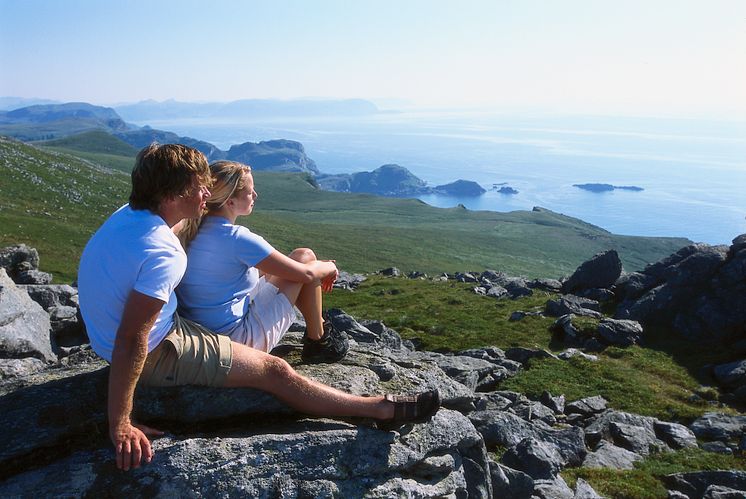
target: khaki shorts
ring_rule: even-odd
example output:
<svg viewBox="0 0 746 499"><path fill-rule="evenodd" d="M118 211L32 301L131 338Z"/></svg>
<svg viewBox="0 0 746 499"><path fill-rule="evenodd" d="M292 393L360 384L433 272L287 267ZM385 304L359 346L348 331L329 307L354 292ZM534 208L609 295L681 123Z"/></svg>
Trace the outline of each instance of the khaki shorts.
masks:
<svg viewBox="0 0 746 499"><path fill-rule="evenodd" d="M198 324L174 314L175 327L158 346L148 354L139 380L140 384L147 386L175 386L184 385L223 386L232 363L232 345L229 337L211 332Z"/></svg>

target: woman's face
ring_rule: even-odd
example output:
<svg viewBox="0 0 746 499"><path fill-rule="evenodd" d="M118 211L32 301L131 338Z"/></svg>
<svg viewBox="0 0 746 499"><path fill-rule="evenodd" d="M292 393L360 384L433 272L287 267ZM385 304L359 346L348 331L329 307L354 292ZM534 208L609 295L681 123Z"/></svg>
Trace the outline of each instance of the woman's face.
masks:
<svg viewBox="0 0 746 499"><path fill-rule="evenodd" d="M257 192L254 189L254 183L252 175L250 173L246 173L244 179L244 188L243 188L235 193L232 199L233 203L233 207L237 215L249 215L253 210L254 204L258 196Z"/></svg>

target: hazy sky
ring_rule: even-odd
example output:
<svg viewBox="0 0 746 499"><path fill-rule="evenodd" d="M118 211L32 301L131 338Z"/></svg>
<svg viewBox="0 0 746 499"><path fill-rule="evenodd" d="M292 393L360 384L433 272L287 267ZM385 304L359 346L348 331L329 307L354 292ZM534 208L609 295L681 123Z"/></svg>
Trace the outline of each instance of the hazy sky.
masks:
<svg viewBox="0 0 746 499"><path fill-rule="evenodd" d="M352 97L405 99L422 106L487 106L510 109L629 114L746 117L746 0L629 0L353 1L202 1L0 0L0 96L40 97L66 101L77 100L103 104L150 99L226 101L244 98Z"/></svg>

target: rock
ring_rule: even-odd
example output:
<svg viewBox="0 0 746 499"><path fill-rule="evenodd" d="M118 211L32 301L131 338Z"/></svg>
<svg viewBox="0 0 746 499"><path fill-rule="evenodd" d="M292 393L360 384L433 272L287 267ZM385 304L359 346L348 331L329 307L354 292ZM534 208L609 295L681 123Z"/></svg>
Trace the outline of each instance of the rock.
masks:
<svg viewBox="0 0 746 499"><path fill-rule="evenodd" d="M638 343L642 337L643 329L639 322L631 320L609 319L602 319L598 326L598 334L611 345L626 347Z"/></svg>
<svg viewBox="0 0 746 499"><path fill-rule="evenodd" d="M565 403L565 399L564 395L552 396L550 392L544 391L540 397L540 402L550 409L556 414L560 414L564 413Z"/></svg>
<svg viewBox="0 0 746 499"><path fill-rule="evenodd" d="M452 355L438 355L436 354L431 357L440 368L450 377L466 386L470 389L476 391L489 391L494 389L499 381L508 377L510 374L506 369L489 361L476 358L470 356Z"/></svg>
<svg viewBox="0 0 746 499"><path fill-rule="evenodd" d="M12 246L0 249L0 267L6 270L8 276L15 281L19 273L30 270L38 270L39 264L39 256L37 250L24 244Z"/></svg>
<svg viewBox="0 0 746 499"><path fill-rule="evenodd" d="M508 319L510 322L514 322L519 321L523 319L527 316L527 313L523 311L516 311L512 312Z"/></svg>
<svg viewBox="0 0 746 499"><path fill-rule="evenodd" d="M668 488L681 492L692 498L696 498L703 497L708 487L715 485L729 488L737 490L746 490L746 471L739 471L732 470L728 471L708 471L681 473L677 473L664 476L663 479Z"/></svg>
<svg viewBox="0 0 746 499"><path fill-rule="evenodd" d="M558 317L570 314L602 319L603 315L598 311L600 306L597 301L579 297L574 295L563 295L557 300L550 299L546 303L545 311L547 315L554 317Z"/></svg>
<svg viewBox="0 0 746 499"><path fill-rule="evenodd" d="M574 492L569 487L563 478L559 475L551 480L536 480L534 483L534 497L537 497L541 499L574 499Z"/></svg>
<svg viewBox="0 0 746 499"><path fill-rule="evenodd" d="M629 470L634 469L634 463L644 458L642 456L623 448L616 446L610 442L602 440L593 452L589 452L586 456L582 464L583 467L592 468L609 468L623 470Z"/></svg>
<svg viewBox="0 0 746 499"><path fill-rule="evenodd" d="M703 496L703 499L743 499L746 495L746 490L738 490L718 485L711 485L707 487Z"/></svg>
<svg viewBox="0 0 746 499"><path fill-rule="evenodd" d="M532 437L528 437L506 451L502 458L502 463L514 469L525 472L534 479L552 479L558 474L563 464L563 460L556 448L552 445L539 441Z"/></svg>
<svg viewBox="0 0 746 499"><path fill-rule="evenodd" d="M476 410L481 411L489 410L492 411L504 411L511 407L515 402L495 392L482 393L481 396L475 403Z"/></svg>
<svg viewBox="0 0 746 499"><path fill-rule="evenodd" d="M610 424L614 422L641 427L650 432L655 433L655 424L658 420L648 416L644 416L613 410L607 410L599 414L592 417L585 428L585 437L589 447L594 447L603 439L608 440L612 439Z"/></svg>
<svg viewBox="0 0 746 499"><path fill-rule="evenodd" d="M478 295L482 296L486 296L486 294L487 290L483 287L475 287L474 289L473 287L473 292Z"/></svg>
<svg viewBox="0 0 746 499"><path fill-rule="evenodd" d="M527 474L521 471L512 469L502 464L490 460L490 473L492 484L493 498L529 499L532 497L534 489L534 480Z"/></svg>
<svg viewBox="0 0 746 499"><path fill-rule="evenodd" d="M689 427L696 436L698 438L705 440L717 440L724 441L740 439L742 435L746 432L746 416L732 415L711 412L705 414L693 422Z"/></svg>
<svg viewBox="0 0 746 499"><path fill-rule="evenodd" d="M592 487L588 482L581 478L577 478L576 489L574 499L603 499Z"/></svg>
<svg viewBox="0 0 746 499"><path fill-rule="evenodd" d="M594 396L585 398L566 404L565 411L566 414L571 414L576 413L587 417L601 412L606 410L607 402L602 396Z"/></svg>
<svg viewBox="0 0 746 499"><path fill-rule="evenodd" d="M608 289L602 288L592 288L578 292L578 296L600 302L606 302L613 301L616 297L615 293Z"/></svg>
<svg viewBox="0 0 746 499"><path fill-rule="evenodd" d="M586 360L593 362L598 361L598 356L585 353L577 349L573 348L568 348L558 354L558 358L563 360L567 360L574 357L579 357Z"/></svg>
<svg viewBox="0 0 746 499"><path fill-rule="evenodd" d="M380 343L381 339L380 335L373 332L369 329L358 322L352 317L339 309L328 309L327 314L328 320L330 320L334 327L338 331L342 332L352 339L358 342L369 343Z"/></svg>
<svg viewBox="0 0 746 499"><path fill-rule="evenodd" d="M651 289L659 283L654 276L636 272L628 274L622 274L614 285L617 297L623 300L636 300L646 292Z"/></svg>
<svg viewBox="0 0 746 499"><path fill-rule="evenodd" d="M367 279L364 275L360 274L352 274L344 271L340 271L337 279L334 284L335 288L343 289L352 290L356 289L359 285Z"/></svg>
<svg viewBox="0 0 746 499"><path fill-rule="evenodd" d="M701 446L702 450L715 453L729 455L733 455L733 450L727 445L723 442L719 441L714 441L712 442L704 442Z"/></svg>
<svg viewBox="0 0 746 499"><path fill-rule="evenodd" d="M395 267L388 267L390 268L381 269L378 273L384 276L393 277L398 277L402 274L401 273L399 269Z"/></svg>
<svg viewBox="0 0 746 499"><path fill-rule="evenodd" d="M575 316L574 314L566 314L559 317L554 323L551 328L554 331L559 333L564 336L564 341L567 343L573 343L579 340L579 335L580 333L576 327L571 323Z"/></svg>
<svg viewBox="0 0 746 499"><path fill-rule="evenodd" d="M649 455L651 452L667 450L669 449L662 441L658 439L653 431L646 427L625 424L618 422L610 422L609 427L610 432L616 444L633 452L645 456Z"/></svg>
<svg viewBox="0 0 746 499"><path fill-rule="evenodd" d="M27 293L17 288L4 269L0 269L0 356L16 358L35 357L48 362L57 361L50 336L50 324L49 317L39 304L30 299Z"/></svg>
<svg viewBox="0 0 746 499"><path fill-rule="evenodd" d="M654 426L655 435L669 446L674 449L697 447L697 442L696 437L690 429L683 425L675 423L659 421L655 421Z"/></svg>
<svg viewBox="0 0 746 499"><path fill-rule="evenodd" d="M614 250L610 250L596 255L579 266L573 274L563 283L562 290L563 293L571 293L578 290L593 288L607 288L613 285L620 276L622 268L622 264L616 251Z"/></svg>
<svg viewBox="0 0 746 499"><path fill-rule="evenodd" d="M524 402L517 403L510 408L510 410L527 421L533 421L538 420L543 422L550 426L554 426L557 422L554 411L540 402L527 400Z"/></svg>
<svg viewBox="0 0 746 499"><path fill-rule="evenodd" d="M746 360L741 360L733 362L719 365L713 369L713 373L718 382L729 387L737 387L746 384Z"/></svg>
<svg viewBox="0 0 746 499"><path fill-rule="evenodd" d="M514 347L504 351L507 358L525 365L530 359L543 359L550 358L557 359L557 356L543 349L531 349L520 347Z"/></svg>
<svg viewBox="0 0 746 499"><path fill-rule="evenodd" d="M510 282L505 285L505 288L510 295L514 299L519 298L525 296L530 296L534 293L527 285L524 280L516 280Z"/></svg>
<svg viewBox="0 0 746 499"><path fill-rule="evenodd" d="M559 292L562 287L562 283L555 279L538 278L540 279L535 279L527 283L528 287L536 289L540 289L545 291L554 292Z"/></svg>
<svg viewBox="0 0 746 499"><path fill-rule="evenodd" d="M484 438L485 442L488 446L495 445L506 447L514 446L527 437L531 437L543 442L553 444L563 458L563 466L577 466L582 462L587 452L584 441L583 429L575 427L557 429L551 428L541 422L531 423L525 421L517 415L502 411L484 410L486 411L475 411L469 414L469 418Z"/></svg>
<svg viewBox="0 0 746 499"><path fill-rule="evenodd" d="M98 450L82 451L49 466L14 476L0 485L0 496L20 495L31 489L37 496L107 496L114 490L126 490L135 496L202 496L237 495L250 497L328 495L344 497L437 496L461 496L490 497L491 488L485 451L478 434L462 415L445 410L438 413L431 423L415 426L411 432L403 435L327 420L305 420L285 425L280 433L266 429L258 434L236 437L178 439L167 437L154 441L156 454L152 463L126 474L115 471L109 444ZM482 468L481 477L467 470L467 461Z"/></svg>
<svg viewBox="0 0 746 499"><path fill-rule="evenodd" d="M18 284L45 285L52 283L53 278L52 274L33 269L20 272L16 276L15 280Z"/></svg>
<svg viewBox="0 0 746 499"><path fill-rule="evenodd" d="M19 285L18 287L26 291L33 301L39 303L47 312L51 308L60 306L79 307L78 294L77 289L69 285L64 284L60 285Z"/></svg>
<svg viewBox="0 0 746 499"><path fill-rule="evenodd" d="M39 359L30 357L19 359L0 359L0 379L13 377L26 376L37 372L43 370L46 366L45 362Z"/></svg>
<svg viewBox="0 0 746 499"><path fill-rule="evenodd" d="M497 299L502 298L508 295L508 290L498 285L494 285L486 291L486 296L492 297Z"/></svg>

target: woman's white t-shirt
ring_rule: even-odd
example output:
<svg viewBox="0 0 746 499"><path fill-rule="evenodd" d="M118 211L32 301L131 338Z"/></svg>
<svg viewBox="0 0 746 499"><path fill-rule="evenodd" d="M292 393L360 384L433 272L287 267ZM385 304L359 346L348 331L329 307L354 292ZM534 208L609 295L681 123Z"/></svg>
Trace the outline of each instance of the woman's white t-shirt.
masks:
<svg viewBox="0 0 746 499"><path fill-rule="evenodd" d="M179 311L180 315L196 322L217 333L225 333L234 328L248 312L254 290L259 280L259 273L255 266L275 250L264 238L251 232L248 228L232 224L225 218L214 216L208 216L203 220L197 235L187 248L187 269L176 292L178 297Z"/></svg>

